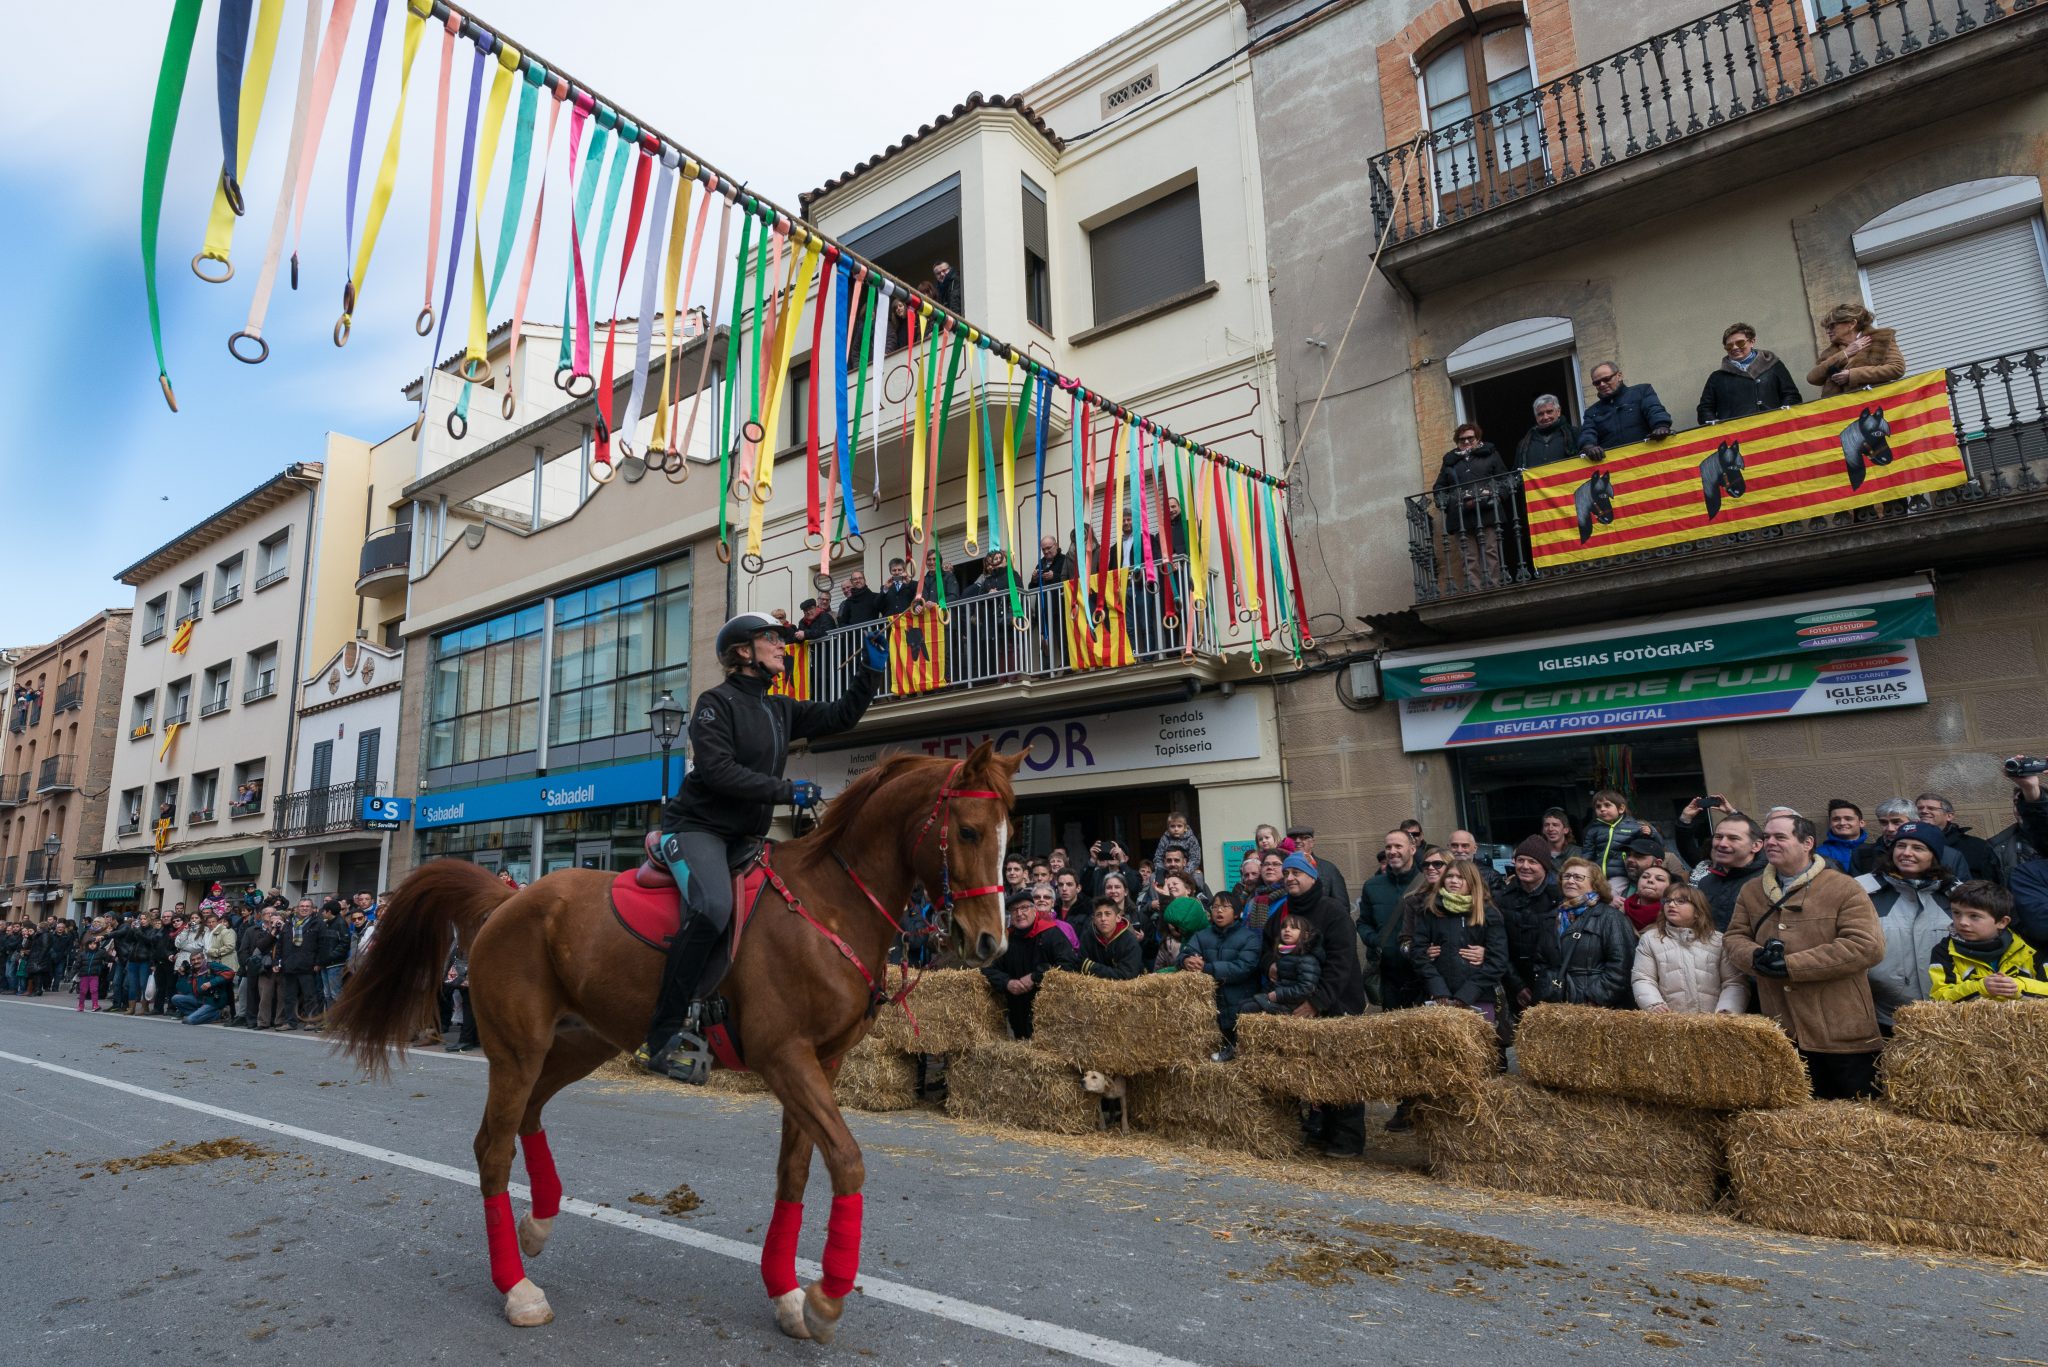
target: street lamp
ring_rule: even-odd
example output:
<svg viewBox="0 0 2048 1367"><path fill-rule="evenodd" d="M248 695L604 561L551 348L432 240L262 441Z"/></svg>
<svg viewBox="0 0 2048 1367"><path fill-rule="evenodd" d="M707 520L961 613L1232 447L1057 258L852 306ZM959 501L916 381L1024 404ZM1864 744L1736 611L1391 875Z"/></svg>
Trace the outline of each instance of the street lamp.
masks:
<svg viewBox="0 0 2048 1367"><path fill-rule="evenodd" d="M661 746L662 755L661 803L664 807L669 797L669 757L673 745L681 733L685 711L675 700L671 691L664 689L648 712L653 731Z"/></svg>

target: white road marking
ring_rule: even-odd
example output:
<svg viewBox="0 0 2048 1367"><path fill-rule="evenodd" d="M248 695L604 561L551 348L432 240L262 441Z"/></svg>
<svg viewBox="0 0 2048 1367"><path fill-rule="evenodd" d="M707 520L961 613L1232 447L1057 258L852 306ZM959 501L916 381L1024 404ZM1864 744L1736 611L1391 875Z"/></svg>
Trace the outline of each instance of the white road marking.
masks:
<svg viewBox="0 0 2048 1367"><path fill-rule="evenodd" d="M863 1275L858 1284L861 1293L872 1299L1111 1367L1197 1367L1189 1362L1137 1346L1014 1314L906 1284ZM173 1095L1 1050L1 1059L104 1088L447 1180L474 1189L479 1179L475 1171ZM700 1230L571 1198L563 1198L562 1211L758 1267L759 1247ZM808 1259L798 1259L799 1274L809 1280L822 1275L820 1265ZM532 1199L529 1187L513 1182L509 1190L522 1201Z"/></svg>
<svg viewBox="0 0 2048 1367"><path fill-rule="evenodd" d="M75 1007L32 1001L6 1001L0 998L0 1006L16 1006L29 1009L47 1009L88 1016L98 1014L127 1021L145 1022L152 1026L183 1025L183 1020L169 1016L146 1015L131 1017L119 1012L96 1013L76 1011ZM238 1036L259 1036L263 1038L318 1045L330 1044L322 1032L315 1030L287 1031L275 1028L261 1031L209 1022L197 1029L235 1030ZM440 1047L428 1045L408 1051L408 1063L423 1057L431 1061L449 1061L473 1065L488 1062L480 1049L458 1054L447 1054Z"/></svg>

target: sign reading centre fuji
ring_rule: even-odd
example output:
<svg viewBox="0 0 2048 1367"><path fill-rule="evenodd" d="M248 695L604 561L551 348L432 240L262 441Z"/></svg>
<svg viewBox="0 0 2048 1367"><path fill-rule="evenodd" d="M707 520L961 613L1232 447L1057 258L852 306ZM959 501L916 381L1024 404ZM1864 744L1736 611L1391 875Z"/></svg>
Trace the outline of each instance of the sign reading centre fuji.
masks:
<svg viewBox="0 0 2048 1367"><path fill-rule="evenodd" d="M891 752L922 753L949 759L965 759L983 741L992 741L1001 753L1026 752L1016 782L1064 780L1091 774L1131 771L1256 758L1261 752L1257 701L1241 693L1229 698L1211 694L1180 704L946 734L936 737L791 756L789 776L812 779L832 795Z"/></svg>

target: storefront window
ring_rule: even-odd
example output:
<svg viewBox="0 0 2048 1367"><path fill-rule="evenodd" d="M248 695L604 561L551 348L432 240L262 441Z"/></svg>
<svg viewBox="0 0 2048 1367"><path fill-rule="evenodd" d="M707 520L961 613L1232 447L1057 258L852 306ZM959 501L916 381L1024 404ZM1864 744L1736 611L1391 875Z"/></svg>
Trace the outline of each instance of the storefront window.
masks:
<svg viewBox="0 0 2048 1367"><path fill-rule="evenodd" d="M539 604L433 637L433 672L429 701L427 765L430 771L536 751L537 747L544 610Z"/></svg>
<svg viewBox="0 0 2048 1367"><path fill-rule="evenodd" d="M662 688L687 699L690 634L690 563L683 557L556 597L549 746L553 747L647 732L647 709Z"/></svg>
<svg viewBox="0 0 2048 1367"><path fill-rule="evenodd" d="M500 821L480 822L422 831L419 835L421 858L455 857L467 859L495 872L509 873L522 885L532 880L532 820L522 817Z"/></svg>
<svg viewBox="0 0 2048 1367"><path fill-rule="evenodd" d="M654 803L645 803L551 815L543 817L543 874L569 868L584 868L619 871L636 867L644 857L643 840L646 832L655 827L659 817Z"/></svg>

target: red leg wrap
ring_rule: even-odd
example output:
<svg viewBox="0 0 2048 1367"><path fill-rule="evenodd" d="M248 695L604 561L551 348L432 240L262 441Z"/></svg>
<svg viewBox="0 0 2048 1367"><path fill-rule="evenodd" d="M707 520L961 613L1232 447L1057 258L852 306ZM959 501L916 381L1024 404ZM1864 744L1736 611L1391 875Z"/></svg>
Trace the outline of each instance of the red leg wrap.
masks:
<svg viewBox="0 0 2048 1367"><path fill-rule="evenodd" d="M836 1300L846 1297L853 1289L858 1267L863 1217L863 1201L860 1193L834 1197L830 1210L826 1245L822 1261L823 1271L820 1287L823 1294Z"/></svg>
<svg viewBox="0 0 2048 1367"><path fill-rule="evenodd" d="M502 1192L484 1198L484 1210L493 1284L500 1293L506 1293L525 1277L517 1238L509 1193Z"/></svg>
<svg viewBox="0 0 2048 1367"><path fill-rule="evenodd" d="M519 1138L532 1195L531 1214L535 1219L552 1219L559 1214L563 1189L544 1129Z"/></svg>
<svg viewBox="0 0 2048 1367"><path fill-rule="evenodd" d="M778 1297L799 1288L795 1262L803 1215L803 1203L778 1200L775 1204L762 1250L761 1271L765 1288L770 1297Z"/></svg>

